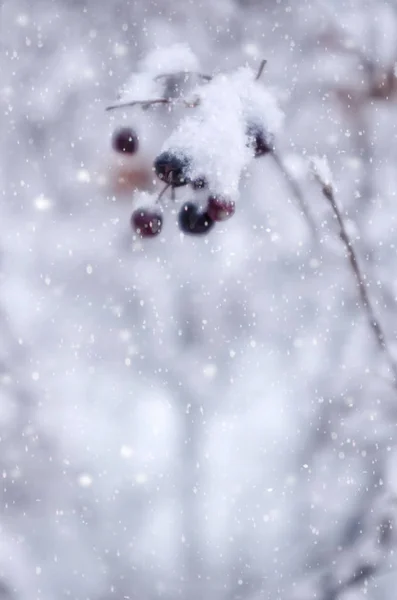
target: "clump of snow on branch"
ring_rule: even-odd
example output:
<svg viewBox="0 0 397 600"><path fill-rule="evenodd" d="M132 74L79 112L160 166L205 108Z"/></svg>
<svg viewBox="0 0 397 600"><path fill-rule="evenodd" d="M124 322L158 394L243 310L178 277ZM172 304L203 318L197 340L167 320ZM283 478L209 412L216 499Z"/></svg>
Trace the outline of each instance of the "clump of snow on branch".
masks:
<svg viewBox="0 0 397 600"><path fill-rule="evenodd" d="M119 91L118 98L124 102L140 101L149 100L162 97L164 88L164 80L156 78L163 74L196 72L199 68L199 61L187 44L179 44L175 44L167 48L156 48L145 56L138 64L137 71L132 74L126 83Z"/></svg>
<svg viewBox="0 0 397 600"><path fill-rule="evenodd" d="M209 84L199 87L200 103L190 114L181 121L178 127L171 135L165 143L162 149L188 156L191 161L189 176L193 178L205 176L209 183L210 191L219 193L223 192L235 196L237 193L241 170L250 161L251 153L246 144L245 130L243 120L243 108L241 100L231 80L226 75L218 75Z"/></svg>
<svg viewBox="0 0 397 600"><path fill-rule="evenodd" d="M281 130L284 119L284 114L280 108L273 93L266 87L256 80L256 72L246 66L238 69L230 75L230 81L234 85L243 105L243 114L246 121L261 127L270 136L277 134Z"/></svg>
<svg viewBox="0 0 397 600"><path fill-rule="evenodd" d="M211 193L223 193L237 198L241 173L253 158L253 150L247 142L247 132L250 127L262 131L269 146L273 143L274 135L282 128L283 116L273 93L256 80L256 72L246 66L227 74L219 74L197 85L199 62L187 44L175 44L168 49L157 48L140 61L137 72L133 74L118 96L121 102L148 101L164 97L167 75L196 74L188 85L188 94L184 99L191 110L182 120L163 146L162 150L186 157L189 161L187 176L193 179L205 177ZM179 99L182 92L179 88Z"/></svg>
<svg viewBox="0 0 397 600"><path fill-rule="evenodd" d="M243 170L252 159L252 151L247 144L247 125L255 125L261 128L270 139L281 127L283 116L274 98L268 91L255 81L255 75L250 69L238 69L235 73L217 75L211 81L200 86L193 91L192 104L196 106L180 123L178 127L165 142L162 149L188 157L191 161L188 175L193 179L204 176L208 180L210 191L214 193L224 193L237 198L240 178Z"/></svg>

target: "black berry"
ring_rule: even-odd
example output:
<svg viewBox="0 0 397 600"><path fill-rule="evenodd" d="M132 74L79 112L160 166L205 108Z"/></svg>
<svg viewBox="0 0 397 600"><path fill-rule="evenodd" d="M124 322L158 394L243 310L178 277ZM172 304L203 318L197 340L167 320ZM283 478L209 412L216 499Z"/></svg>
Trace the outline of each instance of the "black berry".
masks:
<svg viewBox="0 0 397 600"><path fill-rule="evenodd" d="M214 222L206 211L204 212L200 211L196 204L187 201L182 207L179 213L178 223L181 230L187 234L205 234L214 226Z"/></svg>
<svg viewBox="0 0 397 600"><path fill-rule="evenodd" d="M182 186L188 183L188 178L186 174L190 164L190 160L185 156L181 154L175 154L167 151L162 153L154 160L154 169L158 178L165 182L170 184L174 187Z"/></svg>
<svg viewBox="0 0 397 600"><path fill-rule="evenodd" d="M191 185L194 190L198 190L206 188L208 185L207 181L204 177L200 177L191 181Z"/></svg>
<svg viewBox="0 0 397 600"><path fill-rule="evenodd" d="M273 150L273 137L264 130L264 129L257 125L250 125L247 130L248 144L252 149L256 158L265 155Z"/></svg>
<svg viewBox="0 0 397 600"><path fill-rule="evenodd" d="M159 213L152 210L143 209L139 209L134 211L131 217L131 225L134 230L143 238L148 237L153 237L159 235L161 231L163 221L162 217Z"/></svg>
<svg viewBox="0 0 397 600"><path fill-rule="evenodd" d="M217 221L223 221L229 219L235 212L235 202L226 196L216 195L218 196L211 196L208 198L207 211L212 220Z"/></svg>
<svg viewBox="0 0 397 600"><path fill-rule="evenodd" d="M129 128L118 128L114 133L112 139L112 146L115 151L121 153L130 154L134 154L138 151L139 143L138 138L136 133L133 129Z"/></svg>

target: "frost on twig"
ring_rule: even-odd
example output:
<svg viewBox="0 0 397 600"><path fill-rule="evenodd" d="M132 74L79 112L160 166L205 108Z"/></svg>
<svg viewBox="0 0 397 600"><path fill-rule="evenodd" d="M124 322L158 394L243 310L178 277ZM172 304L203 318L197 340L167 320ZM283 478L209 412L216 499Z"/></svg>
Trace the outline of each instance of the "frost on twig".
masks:
<svg viewBox="0 0 397 600"><path fill-rule="evenodd" d="M336 201L333 183L331 173L326 159L315 158L311 158L310 165L312 174L316 180L320 183L322 191L332 210L339 227L339 234L344 246L358 289L362 305L366 313L368 321L376 343L385 357L389 365L393 378L393 385L397 390L397 365L387 341L385 333L381 324L377 317L365 282L366 278L362 271L342 214Z"/></svg>

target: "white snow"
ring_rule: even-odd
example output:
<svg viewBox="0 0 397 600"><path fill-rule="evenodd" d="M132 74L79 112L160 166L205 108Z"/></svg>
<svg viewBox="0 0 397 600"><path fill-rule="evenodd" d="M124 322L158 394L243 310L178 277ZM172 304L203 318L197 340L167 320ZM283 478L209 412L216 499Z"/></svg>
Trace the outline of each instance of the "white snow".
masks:
<svg viewBox="0 0 397 600"><path fill-rule="evenodd" d="M325 184L332 179L320 156L328 156L344 211L354 219L361 266L389 341L396 339L396 169L395 102L378 100L346 111L332 93L336 86L365 90L365 74L351 50L335 49L349 20L348 37L371 58L378 75L395 57L397 16L381 2L373 2L373 13L364 2L337 0L324 12L325 2L272 2L267 12L261 0L176 1L135 3L132 10L124 0L74 2L40 0L34 12L28 0L5 0L1 3L0 176L1 203L0 394L2 513L0 520L0 597L22 600L133 598L174 598L314 600L329 597L382 600L395 598L397 555L393 531L390 547L378 543L384 495L397 495L396 398L384 357L373 340L333 217L317 185L307 185L308 157L316 153L316 168ZM150 164L181 119L174 140L197 154L217 190L242 194L235 215L202 237L178 236L177 214L183 199L206 203L206 191L195 192L189 185L176 189L176 205L167 199L161 240L135 240L129 219L136 205L153 207L158 194L118 193L110 183L120 167ZM199 68L187 49L167 51L178 42L188 42L200 59L200 70L226 74L184 93L202 98L198 108L135 109L106 113L102 108L114 99L116 86L131 73L129 96L146 100L165 91L153 86L153 77L162 71ZM323 244L316 250L305 220L294 205L293 193L269 156L253 161L241 133L247 119L255 119L277 136L277 152L315 212ZM113 132L121 123L135 128L142 143L137 158L115 156L111 143ZM378 574L350 590L336 589L340 576L350 577L360 560L369 556L379 561ZM283 91L287 122L283 125L273 89ZM137 58L160 41L166 45L137 65ZM253 82L261 56L269 60L260 82ZM374 553L363 552L368 541L374 543ZM335 15L334 27L329 34L329 12ZM186 140L182 123L195 135ZM97 186L106 175L110 185Z"/></svg>
<svg viewBox="0 0 397 600"><path fill-rule="evenodd" d="M247 67L238 69L230 75L230 80L241 100L243 108L243 115L246 120L261 126L268 132L273 135L278 133L281 129L284 121L284 115L277 103L274 93L269 89L263 85L262 81L256 81L256 72Z"/></svg>
<svg viewBox="0 0 397 600"><path fill-rule="evenodd" d="M53 204L51 200L43 194L41 194L35 198L33 202L33 203L35 207L38 211L46 211L52 208Z"/></svg>
<svg viewBox="0 0 397 600"><path fill-rule="evenodd" d="M153 208L156 204L158 196L158 193L155 194L144 191L140 191L135 194L133 200L133 206L134 210L140 208Z"/></svg>
<svg viewBox="0 0 397 600"><path fill-rule="evenodd" d="M150 74L154 76L165 73L192 72L199 70L199 61L192 51L188 44L184 43L177 43L167 47L162 47L156 48L138 63L138 69L144 73Z"/></svg>
<svg viewBox="0 0 397 600"><path fill-rule="evenodd" d="M167 47L157 48L150 52L138 63L136 72L133 73L119 91L119 96L120 102L126 102L147 100L161 98L164 86L164 80L155 78L159 75L195 71L199 70L199 64L198 60L187 44L178 43Z"/></svg>
<svg viewBox="0 0 397 600"><path fill-rule="evenodd" d="M192 164L188 174L193 178L203 176L207 178L211 192L228 194L234 197L237 195L239 182L242 169L250 161L251 153L247 147L244 133L243 112L243 106L233 84L227 76L218 75L210 83L199 87L200 104L197 108L187 109L190 113L181 121L178 127L165 142L162 149L187 155L192 158Z"/></svg>
<svg viewBox="0 0 397 600"><path fill-rule="evenodd" d="M231 195L235 200L238 196L239 183L242 172L252 159L252 151L247 145L246 131L248 124L255 124L263 128L265 132L272 134L278 131L282 124L283 116L273 96L255 80L255 72L245 67L229 74L221 74L214 77L211 81L196 88L192 94L191 101L198 97L199 103L195 108L187 109L190 113L180 122L179 126L166 141L162 149L192 157L192 163L188 174L193 178L204 176L208 179L210 192Z"/></svg>
<svg viewBox="0 0 397 600"><path fill-rule="evenodd" d="M119 90L119 99L120 103L124 102L141 101L156 99L161 97L162 87L159 81L155 81L152 74L153 73L133 73L127 81L125 85Z"/></svg>

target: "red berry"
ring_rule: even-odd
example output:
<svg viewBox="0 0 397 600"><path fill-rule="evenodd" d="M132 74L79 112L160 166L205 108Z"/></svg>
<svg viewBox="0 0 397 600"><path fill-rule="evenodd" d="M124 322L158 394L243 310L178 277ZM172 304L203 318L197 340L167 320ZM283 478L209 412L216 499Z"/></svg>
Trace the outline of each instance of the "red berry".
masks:
<svg viewBox="0 0 397 600"><path fill-rule="evenodd" d="M139 143L137 135L135 131L131 128L125 128L120 128L115 131L112 138L112 146L115 151L121 153L130 154L134 154L138 151Z"/></svg>
<svg viewBox="0 0 397 600"><path fill-rule="evenodd" d="M229 198L225 196L217 195L219 196L211 196L208 198L207 211L211 218L215 221L223 221L229 219L235 212L235 202Z"/></svg>
<svg viewBox="0 0 397 600"><path fill-rule="evenodd" d="M159 235L161 231L163 221L162 217L159 213L152 210L143 209L139 209L134 211L131 217L131 225L134 230L143 238L148 237L153 237Z"/></svg>

